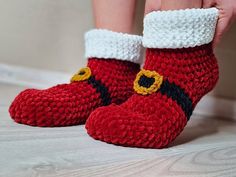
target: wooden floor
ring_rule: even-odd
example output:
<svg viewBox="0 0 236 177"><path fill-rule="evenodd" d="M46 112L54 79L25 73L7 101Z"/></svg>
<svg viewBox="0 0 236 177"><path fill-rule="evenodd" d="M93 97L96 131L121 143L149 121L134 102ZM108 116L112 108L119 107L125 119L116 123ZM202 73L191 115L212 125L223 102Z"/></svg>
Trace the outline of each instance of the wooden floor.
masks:
<svg viewBox="0 0 236 177"><path fill-rule="evenodd" d="M223 120L216 117L205 117L193 115L190 122L183 132L170 147L163 150L120 147L94 140L87 135L84 126L77 126L61 128L43 128L31 127L14 123L10 118L7 110L10 103L16 94L25 88L19 86L3 84L0 83L0 177L7 177L71 177L69 176L88 177L106 176L119 177L124 176L145 177L175 176L182 177L236 177L236 123Z"/></svg>

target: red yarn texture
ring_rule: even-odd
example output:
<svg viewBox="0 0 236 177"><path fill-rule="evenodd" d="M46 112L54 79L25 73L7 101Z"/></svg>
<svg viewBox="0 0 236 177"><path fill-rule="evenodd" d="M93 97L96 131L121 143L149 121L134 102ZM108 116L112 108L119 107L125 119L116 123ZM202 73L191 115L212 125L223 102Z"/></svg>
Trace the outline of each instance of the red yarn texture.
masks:
<svg viewBox="0 0 236 177"><path fill-rule="evenodd" d="M91 112L97 108L103 105L101 97L101 93L96 90L88 81L81 81L68 84L62 84L44 90L32 89L28 89L20 93L14 100L9 109L10 115L16 122L33 126L48 127L65 126L81 124L85 122ZM127 61L123 61L112 59L102 59L90 58L87 65L91 69L92 75L96 80L100 80L104 86L105 85L109 92L112 103L120 104L129 98L133 93L132 85L136 75L139 70L139 65Z"/></svg>
<svg viewBox="0 0 236 177"><path fill-rule="evenodd" d="M115 144L125 146L149 148L161 148L165 147L177 137L183 130L187 122L186 116L179 104L170 97L157 91L155 93L145 96L136 93L121 105L112 105L96 109L89 117L86 123L86 128L89 135L96 139ZM193 107L195 107L198 101L208 92L213 89L218 79L218 65L210 44L198 47L183 49L147 49L146 54L146 59L144 69L149 70L153 70L164 76L164 79L181 87L190 98L192 102Z"/></svg>

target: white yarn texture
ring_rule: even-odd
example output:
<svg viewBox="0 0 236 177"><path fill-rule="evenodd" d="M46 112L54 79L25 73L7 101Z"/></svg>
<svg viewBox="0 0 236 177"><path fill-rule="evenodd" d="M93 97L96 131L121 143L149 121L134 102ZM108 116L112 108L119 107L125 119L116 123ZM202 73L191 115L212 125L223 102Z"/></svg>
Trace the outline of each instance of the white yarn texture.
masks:
<svg viewBox="0 0 236 177"><path fill-rule="evenodd" d="M122 33L115 32L103 29L95 29L88 31L85 35L85 54L86 58L94 57L98 58L111 59L117 59L129 61L137 63L141 62L140 61L142 50L142 37L137 35L133 35Z"/></svg>
<svg viewBox="0 0 236 177"><path fill-rule="evenodd" d="M210 43L213 39L218 18L218 10L215 8L210 8L208 9L191 9L167 11L158 11L152 12L146 15L144 19L143 44L146 48L169 48L173 49L178 48L185 48L198 46Z"/></svg>

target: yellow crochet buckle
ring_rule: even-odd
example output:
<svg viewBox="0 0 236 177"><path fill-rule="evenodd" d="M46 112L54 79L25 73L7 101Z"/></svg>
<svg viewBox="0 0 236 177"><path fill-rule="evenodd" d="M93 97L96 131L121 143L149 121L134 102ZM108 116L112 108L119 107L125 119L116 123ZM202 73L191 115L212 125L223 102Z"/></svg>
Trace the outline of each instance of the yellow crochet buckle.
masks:
<svg viewBox="0 0 236 177"><path fill-rule="evenodd" d="M163 82L163 76L154 71L153 71L142 69L137 75L135 80L134 83L134 87L133 87L135 91L139 94L145 95L154 93L155 92L158 90Z"/></svg>
<svg viewBox="0 0 236 177"><path fill-rule="evenodd" d="M74 74L70 81L73 82L83 81L89 79L89 78L91 75L91 71L89 67L84 67L86 68L82 68L75 74Z"/></svg>

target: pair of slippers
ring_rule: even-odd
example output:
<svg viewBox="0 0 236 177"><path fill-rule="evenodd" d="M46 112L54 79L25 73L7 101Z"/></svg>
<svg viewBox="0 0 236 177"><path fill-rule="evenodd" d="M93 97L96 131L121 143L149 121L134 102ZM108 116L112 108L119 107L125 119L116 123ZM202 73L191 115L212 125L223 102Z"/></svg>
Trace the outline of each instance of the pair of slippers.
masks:
<svg viewBox="0 0 236 177"><path fill-rule="evenodd" d="M147 15L144 20L144 33L143 37L104 30L93 30L88 32L85 37L86 41L86 55L88 62L87 67L82 69L72 77L70 83L58 85L44 90L28 89L20 93L14 100L9 109L10 115L16 122L33 126L47 127L66 126L82 124L86 122L86 128L89 135L96 139L110 143L125 146L151 148L164 148L181 133L190 117L196 105L203 96L214 88L219 76L218 65L212 49L211 42L213 38L218 15L218 11L214 8L209 9L192 9L172 11L153 12ZM138 63L141 53L142 45L147 48L144 66L141 70Z"/></svg>

